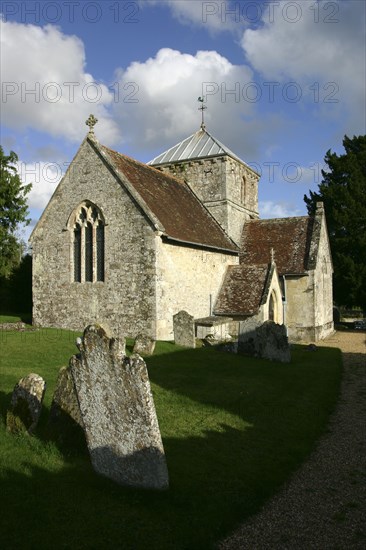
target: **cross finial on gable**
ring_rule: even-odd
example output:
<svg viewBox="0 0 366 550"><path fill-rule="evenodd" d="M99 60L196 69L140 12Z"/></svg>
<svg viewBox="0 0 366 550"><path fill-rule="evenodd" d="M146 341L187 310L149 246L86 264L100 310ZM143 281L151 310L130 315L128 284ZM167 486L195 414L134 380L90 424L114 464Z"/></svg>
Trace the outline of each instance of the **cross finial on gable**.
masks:
<svg viewBox="0 0 366 550"><path fill-rule="evenodd" d="M89 136L94 137L94 126L97 124L98 120L93 114L90 114L89 118L88 118L85 123L88 127L89 125L89 133L88 131Z"/></svg>
<svg viewBox="0 0 366 550"><path fill-rule="evenodd" d="M270 252L271 254L271 262L272 264L275 263L275 255L274 248L272 247Z"/></svg>
<svg viewBox="0 0 366 550"><path fill-rule="evenodd" d="M205 129L204 118L204 112L207 108L207 106L203 105L203 104L205 100L203 95L202 97L198 97L198 102L202 103L201 104L199 108L198 106L198 110L201 110L202 115L201 128L203 130Z"/></svg>

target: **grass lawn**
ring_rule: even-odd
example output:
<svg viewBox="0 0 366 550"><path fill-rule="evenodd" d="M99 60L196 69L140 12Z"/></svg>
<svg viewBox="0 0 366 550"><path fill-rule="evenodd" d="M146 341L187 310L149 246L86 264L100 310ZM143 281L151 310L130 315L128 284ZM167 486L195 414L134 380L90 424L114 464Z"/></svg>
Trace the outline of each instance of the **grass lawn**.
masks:
<svg viewBox="0 0 366 550"><path fill-rule="evenodd" d="M294 347L292 364L283 364L231 355L206 348L187 350L165 342L158 342L154 356L147 360L170 476L170 490L165 492L151 492L121 487L93 472L87 452L58 447L46 437L46 423L58 370L76 352L74 332L46 329L31 333L0 332L1 349L0 424L0 464L2 511L0 522L0 547L6 549L102 549L107 548L140 549L210 549L242 521L257 511L269 497L275 493L312 450L318 437L324 432L329 414L333 409L338 395L341 375L341 356L339 350L322 348L313 354L300 346ZM12 436L5 431L6 411L14 385L22 376L35 371L47 380L47 388L40 426L36 437Z"/></svg>
<svg viewBox="0 0 366 550"><path fill-rule="evenodd" d="M13 323L22 322L22 321L28 324L32 323L31 314L27 313L23 313L25 314L0 314L0 323Z"/></svg>

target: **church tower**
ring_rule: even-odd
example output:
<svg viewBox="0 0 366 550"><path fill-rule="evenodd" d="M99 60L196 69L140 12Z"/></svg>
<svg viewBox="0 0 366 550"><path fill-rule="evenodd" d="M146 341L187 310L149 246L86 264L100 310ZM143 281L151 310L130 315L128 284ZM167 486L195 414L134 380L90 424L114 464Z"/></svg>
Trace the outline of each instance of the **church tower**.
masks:
<svg viewBox="0 0 366 550"><path fill-rule="evenodd" d="M245 220L258 219L258 188L259 174L210 134L202 123L200 130L158 156L148 163L156 168L185 181L236 244L239 244Z"/></svg>

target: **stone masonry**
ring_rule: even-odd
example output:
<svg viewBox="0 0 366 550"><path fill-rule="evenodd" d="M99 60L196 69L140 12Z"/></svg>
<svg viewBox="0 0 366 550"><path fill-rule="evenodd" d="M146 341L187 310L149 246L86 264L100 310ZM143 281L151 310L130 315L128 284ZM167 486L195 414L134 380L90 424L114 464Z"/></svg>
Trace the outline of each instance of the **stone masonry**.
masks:
<svg viewBox="0 0 366 550"><path fill-rule="evenodd" d="M156 288L154 281L155 250L154 231L128 195L122 192L120 185L100 157L96 154L90 141L85 140L68 171L45 210L32 243L33 251L33 321L34 325L81 330L89 323L98 320L111 326L114 333L132 337L141 332L155 337ZM73 214L86 199L100 208L106 221L105 234L106 249L105 262L105 282L85 283L73 282Z"/></svg>
<svg viewBox="0 0 366 550"><path fill-rule="evenodd" d="M249 219L258 218L258 184L259 176L248 166L227 155L193 161L183 161L159 166L160 170L182 179L187 182L198 197L205 205L223 228L235 242L239 244L244 222Z"/></svg>

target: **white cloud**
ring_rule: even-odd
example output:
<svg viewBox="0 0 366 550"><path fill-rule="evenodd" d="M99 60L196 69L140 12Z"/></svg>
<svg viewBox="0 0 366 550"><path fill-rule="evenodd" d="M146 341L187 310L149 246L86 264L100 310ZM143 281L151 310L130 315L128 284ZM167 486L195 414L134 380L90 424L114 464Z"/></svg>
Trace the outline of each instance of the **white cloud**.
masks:
<svg viewBox="0 0 366 550"><path fill-rule="evenodd" d="M65 172L67 167L54 162L48 162L42 161L34 163L26 163L20 160L17 164L17 170L23 184L27 184L32 183L32 187L27 199L28 204L30 209L36 209L42 211L45 207Z"/></svg>
<svg viewBox="0 0 366 550"><path fill-rule="evenodd" d="M107 109L113 101L113 94L104 84L94 81L92 75L85 72L85 53L82 41L77 37L63 34L57 27L50 25L44 27L1 21L0 26L2 97L2 122L10 128L23 130L27 128L36 129L58 137L62 136L74 141L80 141L86 132L85 121L92 111L99 119L98 132L101 138L109 143L118 139L118 128L108 114Z"/></svg>
<svg viewBox="0 0 366 550"><path fill-rule="evenodd" d="M235 27L235 23L243 22L242 12L239 2L232 3L228 0L217 2L209 2L201 0L142 0L140 3L141 7L161 5L169 7L173 16L182 24L197 25L214 32L218 31L233 30Z"/></svg>
<svg viewBox="0 0 366 550"><path fill-rule="evenodd" d="M220 139L227 143L227 137L232 144L239 138L243 139L240 117L253 113L253 105L242 100L240 96L240 83L252 81L252 70L246 66L234 65L216 51L198 51L195 55L185 54L169 48L160 49L156 56L143 62L134 62L125 71L120 70L116 73L120 91L130 88L131 93L135 89L134 103L121 97L120 103L115 105L116 116L121 120L121 127L128 129L128 136L142 147L162 147L175 144L175 140L186 136L198 129L201 121L197 100L198 96L205 95L207 109L205 117L208 130L215 134L215 129L219 131ZM237 102L229 90L233 90L237 87ZM247 137L248 143L253 140Z"/></svg>
<svg viewBox="0 0 366 550"><path fill-rule="evenodd" d="M292 204L284 201L279 202L267 201L259 201L259 214L261 219L290 217L302 215L299 209Z"/></svg>
<svg viewBox="0 0 366 550"><path fill-rule="evenodd" d="M276 81L294 80L308 95L317 104L329 115L330 107L338 114L345 108L347 112L352 132L364 131L365 94L364 90L365 76L365 37L364 33L365 3L357 0L349 0L345 2L289 2L282 0L272 5L268 4L266 11L263 15L263 25L256 29L248 29L243 32L242 45L247 59L255 69L267 78Z"/></svg>

